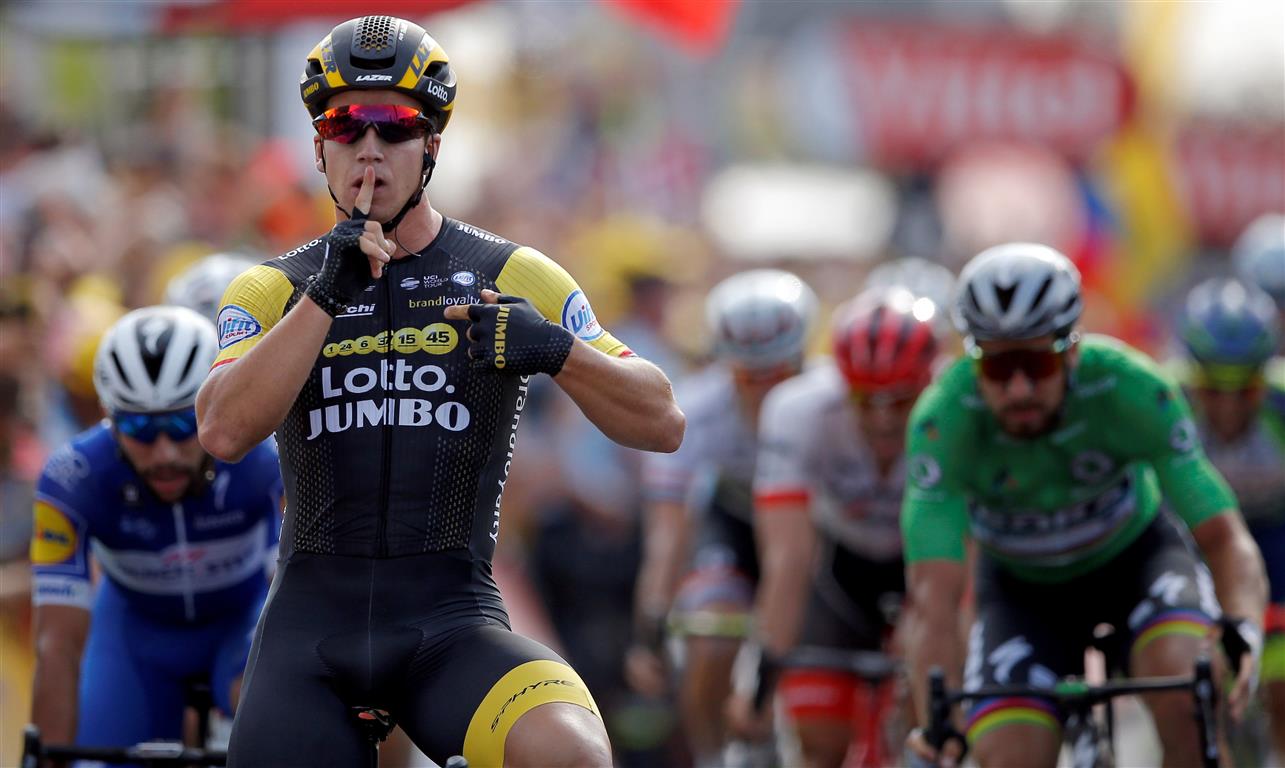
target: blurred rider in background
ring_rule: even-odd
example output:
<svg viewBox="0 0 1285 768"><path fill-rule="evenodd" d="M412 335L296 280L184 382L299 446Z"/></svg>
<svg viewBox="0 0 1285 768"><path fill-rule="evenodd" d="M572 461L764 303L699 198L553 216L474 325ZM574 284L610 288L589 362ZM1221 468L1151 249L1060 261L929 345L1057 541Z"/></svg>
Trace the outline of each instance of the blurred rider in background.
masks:
<svg viewBox="0 0 1285 768"><path fill-rule="evenodd" d="M842 651L881 651L890 638L905 588L899 518L904 472L902 457L907 419L921 391L929 384L939 348L934 329L935 304L902 288L871 288L834 312L832 365L818 366L776 388L765 401L761 417L760 449L754 484L754 526L764 571L755 606L755 637L746 657L757 657L757 676L752 696L737 695L731 710L741 728L765 731L772 689L778 680L785 709L798 736L807 766L841 766L854 739L864 750L879 749L879 733L858 733L853 724L870 722L868 709L888 704L862 699L862 682L852 670L815 667L789 661L790 652L802 647Z"/></svg>
<svg viewBox="0 0 1285 768"><path fill-rule="evenodd" d="M1278 755L1285 755L1285 359L1272 356L1280 344L1281 330L1277 312L1270 297L1258 288L1234 279L1214 278L1197 285L1187 296L1178 329L1189 364L1182 375L1192 399L1199 435L1209 459L1233 488L1250 531L1262 552L1270 587L1270 601L1264 623L1265 639L1260 677L1271 716L1272 741Z"/></svg>
<svg viewBox="0 0 1285 768"><path fill-rule="evenodd" d="M212 254L203 258L169 281L165 290L164 304L183 306L215 321L219 310L221 297L226 289L236 277L246 270L258 264L260 260L234 252Z"/></svg>
<svg viewBox="0 0 1285 768"><path fill-rule="evenodd" d="M208 680L217 706L230 716L235 708L254 625L264 601L278 542L282 488L276 452L269 441L257 445L236 465L214 460L199 445L193 401L218 348L211 321L183 307L150 307L129 313L108 329L95 357L94 380L108 417L50 456L37 486L31 547L35 641L38 650L31 717L48 743L122 747L151 739L181 739L185 682L193 677ZM98 584L91 583L91 562L102 570Z"/></svg>
<svg viewBox="0 0 1285 768"><path fill-rule="evenodd" d="M639 691L657 696L668 687L662 648L671 615L682 643L678 705L688 741L698 766L724 765L722 751L727 736L723 721L723 705L729 695L731 667L746 629L759 572L752 522L752 484L758 444L758 414L765 395L777 384L800 372L817 302L814 292L794 274L776 269L758 269L735 274L712 288L706 302L707 330L713 340L714 363L679 385L677 397L689 420L684 443L675 454L650 454L644 464L645 531L644 558L637 582L634 641L625 659L629 680Z"/></svg>

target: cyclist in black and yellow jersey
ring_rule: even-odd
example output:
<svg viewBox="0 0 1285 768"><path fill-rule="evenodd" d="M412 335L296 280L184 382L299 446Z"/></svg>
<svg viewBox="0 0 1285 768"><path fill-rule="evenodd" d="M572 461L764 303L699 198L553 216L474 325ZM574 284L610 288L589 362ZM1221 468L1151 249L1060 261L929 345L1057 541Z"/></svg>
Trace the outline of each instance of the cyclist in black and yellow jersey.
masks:
<svg viewBox="0 0 1285 768"><path fill-rule="evenodd" d="M573 669L545 647L512 633L489 566L500 527L501 500L531 375L548 373L599 428L619 443L644 450L675 451L685 423L664 373L634 355L599 325L585 296L568 273L543 254L437 213L424 195L455 100L456 80L443 49L419 26L393 17L367 16L340 24L309 54L300 89L316 130L316 162L334 198L339 222L326 236L241 274L228 289L219 314L220 354L198 398L201 441L214 456L233 460L276 429L288 502L278 572L257 629L229 749L229 766L362 765L367 749L351 709L364 706L387 711L422 750L439 763L460 752L475 766L610 765L610 745L592 697Z"/></svg>

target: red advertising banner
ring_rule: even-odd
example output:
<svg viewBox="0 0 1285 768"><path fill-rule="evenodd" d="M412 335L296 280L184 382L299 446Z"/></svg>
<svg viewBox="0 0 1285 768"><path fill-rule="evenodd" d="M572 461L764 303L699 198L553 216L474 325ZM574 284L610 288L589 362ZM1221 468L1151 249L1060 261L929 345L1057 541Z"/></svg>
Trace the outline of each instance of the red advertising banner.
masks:
<svg viewBox="0 0 1285 768"><path fill-rule="evenodd" d="M993 140L1013 140L1037 143L1070 156L1082 156L1123 124L1133 110L1134 83L1113 54L1064 36L1034 36L1009 29L891 24L852 19L839 34L845 57L852 62L845 75L853 96L866 156L884 166L918 166L933 163L960 143Z"/></svg>
<svg viewBox="0 0 1285 768"><path fill-rule="evenodd" d="M1261 213L1285 211L1285 125L1242 125L1223 123L1200 123L1188 126L1181 130L1175 142L1173 160L1177 182L1188 213L1203 242L1215 245L1230 245L1246 226Z"/></svg>

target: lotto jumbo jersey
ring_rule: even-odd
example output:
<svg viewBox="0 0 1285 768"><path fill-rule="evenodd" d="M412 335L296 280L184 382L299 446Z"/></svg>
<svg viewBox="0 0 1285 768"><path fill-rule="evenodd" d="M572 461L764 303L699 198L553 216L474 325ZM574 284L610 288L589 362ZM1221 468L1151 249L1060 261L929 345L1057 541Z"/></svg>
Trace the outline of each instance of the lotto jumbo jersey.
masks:
<svg viewBox="0 0 1285 768"><path fill-rule="evenodd" d="M1106 563L1138 537L1156 515L1162 494L1190 529L1237 504L1230 488L1204 455L1189 408L1177 386L1160 375L1158 367L1145 355L1107 336L1089 336L1080 342L1080 361L1073 374L1060 420L1052 432L1034 439L1017 439L1004 432L978 392L975 362L961 358L919 398L908 429L907 476L902 522L908 562L936 559L963 560L965 532L970 530L983 552L1020 578L1032 581L1063 581L1088 572Z"/></svg>
<svg viewBox="0 0 1285 768"><path fill-rule="evenodd" d="M90 554L129 605L143 615L168 623L200 623L243 612L248 602L260 600L279 537L281 484L276 452L269 441L254 447L239 464L213 462L213 478L200 493L169 504L158 499L122 455L106 421L88 430L51 455L37 484L31 552L34 605L64 605L89 608L92 601Z"/></svg>
<svg viewBox="0 0 1285 768"><path fill-rule="evenodd" d="M445 217L438 235L423 251L391 262L358 302L336 317L307 380L277 433L287 504L282 556L295 551L367 557L387 557L466 549L474 562L490 562L500 525L500 507L527 395L527 378L471 368L467 352L467 321L447 321L443 314L447 306L479 303L482 288L527 298L547 318L607 355L625 356L630 351L598 325L586 296L567 272L542 253ZM305 280L320 270L326 249L322 238L243 273L226 291L218 318L220 352L214 367L228 365L251 352L300 298Z"/></svg>

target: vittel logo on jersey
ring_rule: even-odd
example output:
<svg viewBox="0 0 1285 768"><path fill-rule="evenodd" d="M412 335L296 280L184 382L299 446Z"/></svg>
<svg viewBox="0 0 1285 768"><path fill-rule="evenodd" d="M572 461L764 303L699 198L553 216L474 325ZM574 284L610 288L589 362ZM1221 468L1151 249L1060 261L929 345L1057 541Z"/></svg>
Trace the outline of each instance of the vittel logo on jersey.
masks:
<svg viewBox="0 0 1285 768"><path fill-rule="evenodd" d="M576 290L567 297L563 307L561 321L562 326L573 333L583 341L590 342L602 336L604 332L597 320L587 299L582 290Z"/></svg>
<svg viewBox="0 0 1285 768"><path fill-rule="evenodd" d="M451 278L452 282L464 287L468 287L474 285L477 280L476 275L467 271L460 271L452 274Z"/></svg>
<svg viewBox="0 0 1285 768"><path fill-rule="evenodd" d="M220 310L216 323L219 334L219 349L224 349L238 342L256 335L261 332L262 326L248 311L238 305L227 305Z"/></svg>
<svg viewBox="0 0 1285 768"><path fill-rule="evenodd" d="M464 404L453 400L437 403L417 397L392 398L381 397L333 404L309 411L309 442L324 433L338 433L353 429L377 426L427 427L435 424L449 431L458 432L467 428L471 421L470 412ZM350 394L362 395L376 390L381 393L409 392L454 394L455 386L448 383L444 369L436 365L411 366L405 359L398 358L394 363L382 359L377 367L356 367L338 375L330 366L320 369L322 399L335 399Z"/></svg>

